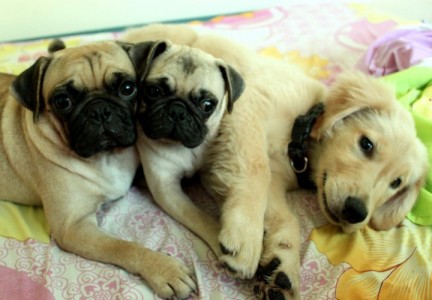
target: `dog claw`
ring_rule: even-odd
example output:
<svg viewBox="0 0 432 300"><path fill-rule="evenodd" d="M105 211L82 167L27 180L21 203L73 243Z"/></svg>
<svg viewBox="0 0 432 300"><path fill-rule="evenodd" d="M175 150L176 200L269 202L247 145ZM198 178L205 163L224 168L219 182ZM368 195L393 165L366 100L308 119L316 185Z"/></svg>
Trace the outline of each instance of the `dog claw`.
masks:
<svg viewBox="0 0 432 300"><path fill-rule="evenodd" d="M253 291L257 299L280 300L285 300L286 295L290 300L294 293L293 289L293 284L286 273L278 270L281 264L281 260L277 257L274 257L268 264L259 267L256 276L257 283L254 286Z"/></svg>
<svg viewBox="0 0 432 300"><path fill-rule="evenodd" d="M268 292L268 296L270 300L285 300L285 298L282 292L278 290L270 289Z"/></svg>
<svg viewBox="0 0 432 300"><path fill-rule="evenodd" d="M261 290L260 285L255 285L253 289L254 294L258 296L261 292Z"/></svg>
<svg viewBox="0 0 432 300"><path fill-rule="evenodd" d="M237 273L237 270L230 266L228 263L224 262L223 265L223 267L229 271L230 272L234 274Z"/></svg>
<svg viewBox="0 0 432 300"><path fill-rule="evenodd" d="M273 258L267 265L263 267L259 267L257 273L257 280L262 281L266 281L264 282L268 283L268 279L279 266L281 263L280 259L276 257L277 258Z"/></svg>
<svg viewBox="0 0 432 300"><path fill-rule="evenodd" d="M223 254L228 255L235 256L236 254L235 252L229 249L224 245L222 243L218 244L220 245L220 248Z"/></svg>
<svg viewBox="0 0 432 300"><path fill-rule="evenodd" d="M283 289L289 290L292 288L292 284L288 277L285 273L281 272L278 272L278 273L275 280L275 284L279 287Z"/></svg>

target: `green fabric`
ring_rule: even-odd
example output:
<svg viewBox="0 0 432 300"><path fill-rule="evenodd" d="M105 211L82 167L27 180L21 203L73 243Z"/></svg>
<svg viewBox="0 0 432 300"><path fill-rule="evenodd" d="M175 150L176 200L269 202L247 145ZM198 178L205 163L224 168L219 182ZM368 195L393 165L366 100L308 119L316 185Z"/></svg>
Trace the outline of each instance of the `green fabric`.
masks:
<svg viewBox="0 0 432 300"><path fill-rule="evenodd" d="M415 122L418 136L428 149L429 162L432 167L432 99L432 71L432 67L411 67L411 68L383 77L384 80L395 86L398 99L411 113ZM414 223L422 225L432 225L432 168L430 168L427 177L425 185L420 192L416 203L412 210L407 217Z"/></svg>

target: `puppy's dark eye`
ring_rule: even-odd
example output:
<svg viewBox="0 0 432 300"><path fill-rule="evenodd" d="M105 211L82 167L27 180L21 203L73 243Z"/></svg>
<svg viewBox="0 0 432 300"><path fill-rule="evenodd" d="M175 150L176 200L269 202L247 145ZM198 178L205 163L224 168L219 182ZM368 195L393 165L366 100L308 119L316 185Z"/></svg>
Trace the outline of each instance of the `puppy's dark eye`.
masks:
<svg viewBox="0 0 432 300"><path fill-rule="evenodd" d="M396 189L400 186L402 182L401 178L397 178L391 182L390 186L392 189Z"/></svg>
<svg viewBox="0 0 432 300"><path fill-rule="evenodd" d="M52 101L52 104L55 109L59 111L64 112L70 109L73 105L73 103L71 99L68 94L62 93L63 94L59 94L55 95Z"/></svg>
<svg viewBox="0 0 432 300"><path fill-rule="evenodd" d="M119 88L119 94L121 97L129 99L135 96L137 92L137 88L135 83L133 81L129 80L124 80L121 84Z"/></svg>
<svg viewBox="0 0 432 300"><path fill-rule="evenodd" d="M203 99L205 100L200 101L199 105L202 111L206 113L211 113L214 109L216 105L216 104L213 100L207 99Z"/></svg>
<svg viewBox="0 0 432 300"><path fill-rule="evenodd" d="M147 95L148 96L154 98L155 98L159 97L163 95L163 90L159 87L155 85L149 85L145 87L145 91Z"/></svg>
<svg viewBox="0 0 432 300"><path fill-rule="evenodd" d="M363 152L367 154L371 153L374 147L374 145L372 141L366 137L364 136L363 136L360 138L359 145Z"/></svg>

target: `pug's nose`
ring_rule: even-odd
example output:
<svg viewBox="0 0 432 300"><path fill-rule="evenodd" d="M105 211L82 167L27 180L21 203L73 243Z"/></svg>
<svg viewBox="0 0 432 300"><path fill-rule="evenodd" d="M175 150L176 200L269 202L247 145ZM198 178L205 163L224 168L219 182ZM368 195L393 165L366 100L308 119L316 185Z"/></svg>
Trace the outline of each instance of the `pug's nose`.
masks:
<svg viewBox="0 0 432 300"><path fill-rule="evenodd" d="M97 121L102 122L110 121L111 119L112 113L110 109L106 107L97 107L97 106L91 108L89 114L90 112L90 118L91 118Z"/></svg>
<svg viewBox="0 0 432 300"><path fill-rule="evenodd" d="M185 106L181 103L175 102L177 103L174 103L169 106L167 111L169 116L174 120L177 120L182 121L186 119L186 110Z"/></svg>
<svg viewBox="0 0 432 300"><path fill-rule="evenodd" d="M344 207L342 210L342 219L352 224L358 223L363 221L366 219L368 212L366 207L360 198L350 196L346 199Z"/></svg>

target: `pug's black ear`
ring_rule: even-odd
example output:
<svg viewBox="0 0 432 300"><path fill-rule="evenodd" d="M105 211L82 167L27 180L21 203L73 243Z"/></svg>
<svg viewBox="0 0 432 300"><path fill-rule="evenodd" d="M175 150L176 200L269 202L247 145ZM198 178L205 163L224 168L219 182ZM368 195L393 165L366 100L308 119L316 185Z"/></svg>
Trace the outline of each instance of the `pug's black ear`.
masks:
<svg viewBox="0 0 432 300"><path fill-rule="evenodd" d="M54 39L53 42L52 40L48 46L48 52L51 54L57 51L59 51L65 49L66 47L65 43L60 39Z"/></svg>
<svg viewBox="0 0 432 300"><path fill-rule="evenodd" d="M228 102L227 109L230 114L233 109L234 102L240 97L243 92L245 87L245 83L242 77L235 69L230 66L222 63L219 67L221 71L223 79L224 79L227 92L228 92Z"/></svg>
<svg viewBox="0 0 432 300"><path fill-rule="evenodd" d="M152 41L148 42L143 42L135 44L122 42L117 42L128 54L134 66L138 77L141 83L145 78L150 69L151 64L154 59L159 55L163 53L169 46L168 42L164 41Z"/></svg>
<svg viewBox="0 0 432 300"><path fill-rule="evenodd" d="M12 82L11 90L17 101L30 110L34 112L34 121L37 121L38 115L42 110L44 106L42 91L43 79L47 68L51 60L50 58L46 57L40 57L34 64L17 76L13 83Z"/></svg>

